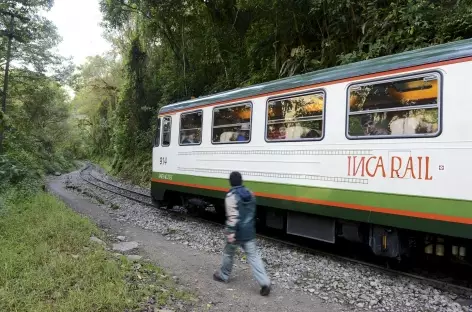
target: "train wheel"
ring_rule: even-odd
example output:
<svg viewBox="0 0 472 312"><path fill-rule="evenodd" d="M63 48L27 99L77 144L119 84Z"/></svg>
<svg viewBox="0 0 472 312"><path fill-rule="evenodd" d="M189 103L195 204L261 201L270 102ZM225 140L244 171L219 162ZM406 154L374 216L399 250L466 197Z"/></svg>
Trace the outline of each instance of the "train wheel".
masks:
<svg viewBox="0 0 472 312"><path fill-rule="evenodd" d="M187 198L184 196L180 196L181 207L182 207L186 210L187 214L191 215L192 216L196 216L198 212L197 210L197 206L189 202L188 198Z"/></svg>
<svg viewBox="0 0 472 312"><path fill-rule="evenodd" d="M214 204L215 210L216 216L217 214L217 219L222 222L224 222L226 218L226 215L224 203L217 203L219 204Z"/></svg>
<svg viewBox="0 0 472 312"><path fill-rule="evenodd" d="M156 208L161 208L162 206L162 201L159 201L154 198L155 197L151 195L151 200L154 206L158 207Z"/></svg>
<svg viewBox="0 0 472 312"><path fill-rule="evenodd" d="M151 200L154 205L155 206L160 209L172 209L174 205L174 201L172 199L164 200L160 200L160 201L155 199L154 196L151 196Z"/></svg>

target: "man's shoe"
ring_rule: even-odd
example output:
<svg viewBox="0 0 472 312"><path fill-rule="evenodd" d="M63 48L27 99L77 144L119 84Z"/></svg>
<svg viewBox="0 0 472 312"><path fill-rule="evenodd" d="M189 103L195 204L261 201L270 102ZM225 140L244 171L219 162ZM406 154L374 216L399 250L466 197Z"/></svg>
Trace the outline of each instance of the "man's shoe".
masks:
<svg viewBox="0 0 472 312"><path fill-rule="evenodd" d="M260 291L260 294L263 296L268 296L269 294L271 289L270 286L263 286Z"/></svg>
<svg viewBox="0 0 472 312"><path fill-rule="evenodd" d="M225 283L225 279L224 281L216 271L213 275L213 279L216 281Z"/></svg>

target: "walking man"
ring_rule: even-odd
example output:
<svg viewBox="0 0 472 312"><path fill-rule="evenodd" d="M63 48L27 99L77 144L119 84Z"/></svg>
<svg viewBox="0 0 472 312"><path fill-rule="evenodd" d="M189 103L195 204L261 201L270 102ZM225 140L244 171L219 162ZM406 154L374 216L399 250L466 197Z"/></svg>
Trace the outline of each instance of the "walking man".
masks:
<svg viewBox="0 0 472 312"><path fill-rule="evenodd" d="M260 294L266 297L270 292L270 281L267 275L261 258L257 251L255 240L256 233L255 228L255 214L256 206L254 194L242 185L242 178L240 172L231 172L229 181L232 188L227 193L225 201L226 215L227 216L225 233L227 241L224 251L222 266L220 270L214 273L213 277L216 281L227 282L232 271L233 259L235 252L239 245L243 248L247 256L247 260L251 267L255 278L261 287Z"/></svg>

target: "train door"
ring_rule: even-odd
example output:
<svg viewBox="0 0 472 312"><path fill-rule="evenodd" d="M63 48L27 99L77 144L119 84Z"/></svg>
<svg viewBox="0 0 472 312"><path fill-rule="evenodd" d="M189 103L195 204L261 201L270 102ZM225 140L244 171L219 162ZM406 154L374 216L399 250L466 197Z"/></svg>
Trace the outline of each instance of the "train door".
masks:
<svg viewBox="0 0 472 312"><path fill-rule="evenodd" d="M159 118L157 124L156 135L154 139L153 158L153 175L151 187L152 200L154 204L162 207L165 193L165 187L158 181L159 174L167 172L167 164L168 148L171 143L171 134L172 120L170 116L164 116L163 119Z"/></svg>
<svg viewBox="0 0 472 312"><path fill-rule="evenodd" d="M161 119L160 116L157 120L156 134L153 143L153 148L155 148L159 146L160 144L160 136L161 130L160 132L161 123Z"/></svg>

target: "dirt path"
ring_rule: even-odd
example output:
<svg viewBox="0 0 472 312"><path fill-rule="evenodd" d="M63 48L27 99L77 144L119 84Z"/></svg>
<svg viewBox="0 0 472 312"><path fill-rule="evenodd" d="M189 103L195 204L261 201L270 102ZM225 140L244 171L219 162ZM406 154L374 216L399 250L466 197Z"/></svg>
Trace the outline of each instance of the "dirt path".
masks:
<svg viewBox="0 0 472 312"><path fill-rule="evenodd" d="M102 228L106 229L115 236L122 235L126 236L128 240L138 241L141 255L164 269L175 277L179 283L196 292L201 301L198 305L197 311L275 311L280 312L284 311L337 312L350 310L337 305L326 304L314 297L298 292L278 288L275 284L269 297L263 297L259 295L259 288L252 275L249 266L236 260L232 278L228 284L222 284L213 280L211 276L220 264L220 257L212 254L202 253L182 245L168 241L161 235L127 224L117 222L104 210L87 200L66 189L61 178L51 178L48 183L49 191L56 195L75 211L91 219Z"/></svg>

